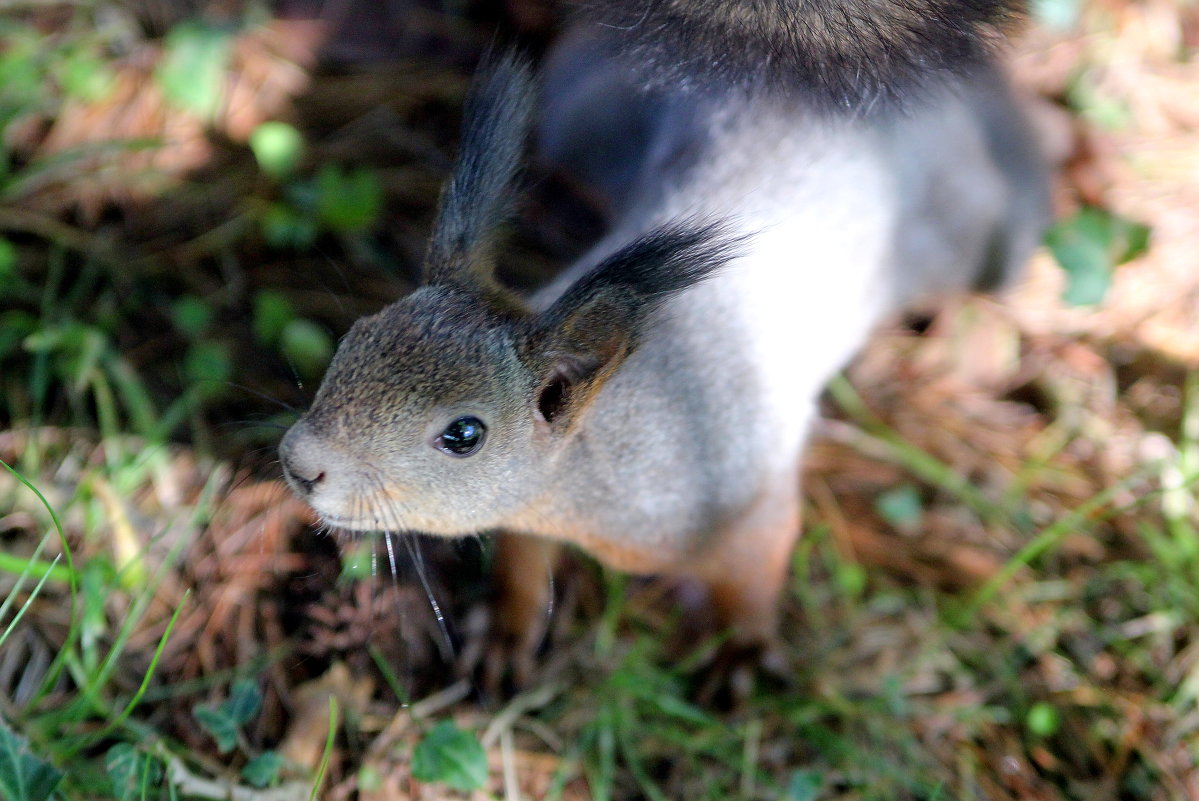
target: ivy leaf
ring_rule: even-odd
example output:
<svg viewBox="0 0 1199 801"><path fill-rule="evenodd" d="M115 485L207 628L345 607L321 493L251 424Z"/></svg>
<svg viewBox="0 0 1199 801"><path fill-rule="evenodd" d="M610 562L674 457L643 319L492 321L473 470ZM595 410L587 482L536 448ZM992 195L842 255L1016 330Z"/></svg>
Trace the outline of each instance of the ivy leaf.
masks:
<svg viewBox="0 0 1199 801"><path fill-rule="evenodd" d="M266 751L248 762L242 769L242 776L252 785L257 788L264 788L274 783L278 778L281 770L285 763L284 757L273 751Z"/></svg>
<svg viewBox="0 0 1199 801"><path fill-rule="evenodd" d="M878 512L886 521L900 531L909 532L916 528L921 522L923 515L923 506L919 491L912 484L905 484L888 491L879 496L875 505Z"/></svg>
<svg viewBox="0 0 1199 801"><path fill-rule="evenodd" d="M144 788L159 786L164 775L161 764L129 743L119 743L111 748L105 756L105 769L112 784L114 796L122 801L143 797Z"/></svg>
<svg viewBox="0 0 1199 801"><path fill-rule="evenodd" d="M251 679L243 679L236 682L233 686L229 697L221 706L222 711L239 726L246 724L256 717L261 707L262 701L262 695L255 681Z"/></svg>
<svg viewBox="0 0 1199 801"><path fill-rule="evenodd" d="M203 728L211 734L217 742L219 751L224 754L236 746L240 729L257 715L261 707L262 695L253 679L241 679L234 684L227 699L218 706L200 705L193 708L193 715Z"/></svg>
<svg viewBox="0 0 1199 801"><path fill-rule="evenodd" d="M317 212L320 219L328 228L338 232L348 233L364 229L376 220L382 208L383 190L378 178L373 172L364 168L358 168L347 171L336 165L323 166L316 178Z"/></svg>
<svg viewBox="0 0 1199 801"><path fill-rule="evenodd" d="M219 752L223 754L232 750L237 745L238 726L222 708L202 705L193 708L192 712L198 723L216 740Z"/></svg>
<svg viewBox="0 0 1199 801"><path fill-rule="evenodd" d="M51 765L32 754L29 750L27 742L0 721L0 796L7 801L44 801L49 798L62 779L64 775Z"/></svg>
<svg viewBox="0 0 1199 801"><path fill-rule="evenodd" d="M819 795L824 783L820 774L811 769L800 769L792 772L788 785L785 798L789 801L815 801Z"/></svg>
<svg viewBox="0 0 1199 801"><path fill-rule="evenodd" d="M486 754L475 736L461 730L451 721L442 721L436 725L423 737L414 750L412 762L412 773L419 781L443 783L454 789L466 792L480 788L486 782L488 771Z"/></svg>
<svg viewBox="0 0 1199 801"><path fill-rule="evenodd" d="M292 363L301 376L312 378L319 376L331 361L335 347L332 337L314 322L303 319L296 319L287 323L282 332L280 344L281 350Z"/></svg>
<svg viewBox="0 0 1199 801"><path fill-rule="evenodd" d="M1067 276L1067 284L1063 294L1063 301L1072 306L1093 305L1101 302L1110 286L1114 268L1142 254L1148 247L1150 228L1097 207L1085 207L1073 216L1057 223L1047 232L1046 243L1054 257Z"/></svg>
<svg viewBox="0 0 1199 801"><path fill-rule="evenodd" d="M288 205L281 203L272 203L266 209L259 220L265 240L274 248L290 248L298 250L308 247L315 241L317 233L317 224L311 216L300 212Z"/></svg>
<svg viewBox="0 0 1199 801"><path fill-rule="evenodd" d="M271 290L262 290L255 295L252 319L255 337L260 344L273 345L278 342L287 324L296 318L296 312L292 304L282 293Z"/></svg>

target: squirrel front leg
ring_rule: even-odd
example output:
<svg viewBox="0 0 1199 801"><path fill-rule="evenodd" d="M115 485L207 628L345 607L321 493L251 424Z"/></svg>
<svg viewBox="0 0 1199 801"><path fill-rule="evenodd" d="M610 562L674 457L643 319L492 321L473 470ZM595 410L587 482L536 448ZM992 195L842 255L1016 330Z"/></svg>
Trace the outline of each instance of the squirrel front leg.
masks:
<svg viewBox="0 0 1199 801"><path fill-rule="evenodd" d="M713 546L696 566L695 573L708 586L717 624L730 635L730 645L740 648L768 647L777 635L779 599L790 569L790 556L800 533L800 504L799 471L797 467L793 470L772 479L742 513L719 530L713 540Z"/></svg>
<svg viewBox="0 0 1199 801"><path fill-rule="evenodd" d="M766 483L750 505L714 533L711 546L700 559L677 564L635 565L595 548L596 554L619 569L693 576L707 587L714 618L714 629L731 635L725 647L714 672L731 672L772 657L777 635L779 599L789 571L791 554L800 531L799 465ZM484 681L496 690L505 674L519 687L527 681L537 649L544 638L552 599L552 574L562 546L553 540L504 532L497 535L493 563L494 599L491 642L483 670ZM717 681L736 681L734 676L715 677Z"/></svg>
<svg viewBox="0 0 1199 801"><path fill-rule="evenodd" d="M518 688L528 682L538 648L545 637L549 615L552 607L553 571L558 561L561 546L554 541L538 537L501 532L495 535L492 572L494 598L492 606L491 640L484 659L483 678L490 691L497 691L506 674Z"/></svg>
<svg viewBox="0 0 1199 801"><path fill-rule="evenodd" d="M798 464L795 469L769 482L745 511L717 532L713 547L694 569L694 574L706 583L717 625L729 636L703 671L704 677L697 691L697 699L706 704L737 705L750 696L759 674L786 680L788 671L778 638L778 615L782 591L788 577L792 551L800 533L800 493Z"/></svg>

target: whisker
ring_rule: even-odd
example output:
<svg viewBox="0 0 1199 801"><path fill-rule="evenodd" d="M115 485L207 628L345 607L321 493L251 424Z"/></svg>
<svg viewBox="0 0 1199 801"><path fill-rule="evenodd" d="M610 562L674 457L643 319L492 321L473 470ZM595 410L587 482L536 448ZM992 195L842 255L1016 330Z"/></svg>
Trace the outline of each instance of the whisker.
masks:
<svg viewBox="0 0 1199 801"><path fill-rule="evenodd" d="M379 556L377 544L376 547L372 548L370 557L371 561L371 566L370 570L372 579L378 582L379 576ZM384 532L384 539L386 540L389 532ZM360 511L357 507L362 504L356 504L356 514Z"/></svg>
<svg viewBox="0 0 1199 801"><path fill-rule="evenodd" d="M226 385L254 395L259 398L275 404L288 411L294 414L298 417L300 413L298 409L282 400L255 389L251 387L227 380Z"/></svg>
<svg viewBox="0 0 1199 801"><path fill-rule="evenodd" d="M445 616L435 596L429 583L422 553L414 535L407 535L404 540L415 567L415 571L420 581L432 608L442 635L444 646L442 650L442 657L448 662L454 662L456 658L456 650L453 644Z"/></svg>
<svg viewBox="0 0 1199 801"><path fill-rule="evenodd" d="M392 496L385 492L382 482L376 477L371 478L382 503L381 510L386 512L387 521L393 525L393 529L397 535L402 536L417 575L437 622L442 638L438 645L439 652L444 660L451 663L456 660L456 650L445 614L434 593L428 577L422 553L412 533L400 530L404 527L400 525L404 511L398 507L398 501ZM394 576L396 572L391 537L386 537Z"/></svg>
<svg viewBox="0 0 1199 801"><path fill-rule="evenodd" d="M393 577L396 572L396 562L391 534L402 536L417 577L420 583L441 632L441 642L437 643L442 660L452 663L457 657L457 653L446 617L429 581L428 571L424 563L424 557L411 532L402 530L403 509L398 507L399 501L392 495L387 493L379 478L375 476L372 481L381 501L380 512L386 512L387 523L392 526L385 539L387 546L387 557L391 560Z"/></svg>
<svg viewBox="0 0 1199 801"><path fill-rule="evenodd" d="M398 573L394 542L395 532L391 530L384 531L384 541L394 585L398 585Z"/></svg>

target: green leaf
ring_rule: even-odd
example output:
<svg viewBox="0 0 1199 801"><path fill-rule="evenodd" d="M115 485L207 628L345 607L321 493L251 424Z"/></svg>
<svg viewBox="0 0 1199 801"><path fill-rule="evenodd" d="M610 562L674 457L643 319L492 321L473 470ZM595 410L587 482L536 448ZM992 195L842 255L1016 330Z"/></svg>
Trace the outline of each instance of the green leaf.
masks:
<svg viewBox="0 0 1199 801"><path fill-rule="evenodd" d="M383 780L378 769L370 765L364 765L358 769L357 778L357 785L360 793L378 793L383 786Z"/></svg>
<svg viewBox="0 0 1199 801"><path fill-rule="evenodd" d="M412 764L412 775L420 781L443 783L454 789L466 792L481 788L487 780L488 768L486 755L476 736L461 730L451 721L441 721L426 734L414 749Z"/></svg>
<svg viewBox="0 0 1199 801"><path fill-rule="evenodd" d="M44 88L44 62L46 45L44 36L29 26L5 24L0 28L0 38L5 44L0 50L0 126L19 115L45 106L49 98Z"/></svg>
<svg viewBox="0 0 1199 801"><path fill-rule="evenodd" d="M304 141L302 135L294 126L279 121L269 121L258 125L250 135L249 145L261 169L270 176L276 179L282 179L293 173L303 154Z"/></svg>
<svg viewBox="0 0 1199 801"><path fill-rule="evenodd" d="M1066 87L1066 100L1070 107L1092 124L1109 131L1125 130L1132 124L1133 114L1131 106L1123 97L1113 95L1101 86L1089 71L1081 71Z"/></svg>
<svg viewBox="0 0 1199 801"><path fill-rule="evenodd" d="M249 761L242 769L242 775L248 783L257 788L264 788L276 782L285 763L284 757L273 751L267 751Z"/></svg>
<svg viewBox="0 0 1199 801"><path fill-rule="evenodd" d="M333 356L334 344L332 337L315 323L304 319L296 319L288 323L283 330L280 343L281 350L292 363L301 376L311 378L318 377L328 365Z"/></svg>
<svg viewBox="0 0 1199 801"><path fill-rule="evenodd" d="M185 21L174 26L165 38L163 55L155 76L167 99L173 104L206 120L212 119L220 107L223 97L226 68L231 56L232 36L228 31L197 21Z"/></svg>
<svg viewBox="0 0 1199 801"><path fill-rule="evenodd" d="M318 174L316 184L318 217L327 227L335 231L346 233L362 230L372 224L380 214L383 197L382 187L376 175L363 167L345 171L340 166L331 164L323 166Z"/></svg>
<svg viewBox="0 0 1199 801"><path fill-rule="evenodd" d="M251 679L243 679L238 681L233 685L229 698L222 704L221 708L238 726L243 725L253 720L261 709L262 699L262 694L258 687L257 682Z"/></svg>
<svg viewBox="0 0 1199 801"><path fill-rule="evenodd" d="M815 801L819 796L824 783L820 774L813 770L807 769L800 769L792 772L789 780L785 798L789 801Z"/></svg>
<svg viewBox="0 0 1199 801"><path fill-rule="evenodd" d="M100 661L99 649L109 629L106 603L111 593L114 574L112 565L107 558L101 557L88 560L80 571L80 595L83 607L80 616L80 637L85 664L89 667L95 667Z"/></svg>
<svg viewBox="0 0 1199 801"><path fill-rule="evenodd" d="M22 343L38 329L39 323L38 318L27 312L19 310L14 310L0 314L0 359L21 347Z"/></svg>
<svg viewBox="0 0 1199 801"><path fill-rule="evenodd" d="M0 286L1 286L16 276L17 262L17 251L14 245L6 238L0 237Z"/></svg>
<svg viewBox="0 0 1199 801"><path fill-rule="evenodd" d="M1033 704L1028 711L1026 718L1026 726L1031 733L1038 737L1049 737L1056 733L1060 726L1060 716L1058 710L1048 702L1041 701Z"/></svg>
<svg viewBox="0 0 1199 801"><path fill-rule="evenodd" d="M868 579L868 575L865 569L859 564L849 561L839 561L836 566L834 574L836 582L842 591L848 596L856 598L862 595L866 588Z"/></svg>
<svg viewBox="0 0 1199 801"><path fill-rule="evenodd" d="M111 748L105 756L105 769L112 785L113 795L120 801L129 801L143 797L145 789L159 786L163 778L163 771L161 763L140 751L130 743L119 743Z"/></svg>
<svg viewBox="0 0 1199 801"><path fill-rule="evenodd" d="M231 379L233 372L233 366L228 344L220 341L197 341L190 346L185 361L185 373L191 382L212 385L209 389L215 392Z"/></svg>
<svg viewBox="0 0 1199 801"><path fill-rule="evenodd" d="M12 731L0 720L0 796L7 801L44 801L49 798L62 779L64 775L51 765L30 753L27 742Z"/></svg>
<svg viewBox="0 0 1199 801"><path fill-rule="evenodd" d="M1085 207L1073 216L1057 223L1047 232L1046 243L1054 257L1068 277L1062 300L1071 305L1093 305L1101 302L1110 286L1114 268L1142 254L1148 247L1150 230L1147 226L1121 217L1106 210L1094 207Z"/></svg>
<svg viewBox="0 0 1199 801"><path fill-rule="evenodd" d="M875 504L876 510L889 524L902 531L910 531L919 525L923 517L923 506L920 494L917 488L910 484L905 484L888 491L879 496Z"/></svg>
<svg viewBox="0 0 1199 801"><path fill-rule="evenodd" d="M340 578L347 581L370 580L374 578L375 570L375 541L371 538L365 537L357 540L347 548L342 549L342 562Z"/></svg>
<svg viewBox="0 0 1199 801"><path fill-rule="evenodd" d="M222 708L203 705L198 705L191 710L200 726L216 740L219 752L223 754L232 750L237 745L238 725Z"/></svg>
<svg viewBox="0 0 1199 801"><path fill-rule="evenodd" d="M1033 0L1030 9L1034 18L1039 24L1057 31L1069 31L1074 29L1079 21L1084 0Z"/></svg>
<svg viewBox="0 0 1199 801"><path fill-rule="evenodd" d="M282 248L304 249L315 241L317 233L317 225L314 219L283 203L272 203L263 213L260 219L260 223L265 240L273 247Z"/></svg>
<svg viewBox="0 0 1199 801"><path fill-rule="evenodd" d="M219 751L225 753L233 749L237 743L239 730L254 718L261 709L262 695L253 679L243 679L236 682L231 689L229 697L218 706L198 705L193 708L193 715L205 730L209 732L217 742Z"/></svg>
<svg viewBox="0 0 1199 801"><path fill-rule="evenodd" d="M254 299L253 320L253 328L256 339L261 344L271 346L278 344L287 325L296 318L296 312L290 301L280 291L264 290L257 293Z"/></svg>
<svg viewBox="0 0 1199 801"><path fill-rule="evenodd" d="M95 54L83 49L75 48L51 62L54 68L54 73L66 94L71 97L88 102L94 102L102 100L108 95L115 83L115 75L105 62Z"/></svg>
<svg viewBox="0 0 1199 801"><path fill-rule="evenodd" d="M186 336L190 338L198 338L210 327L215 316L213 308L207 303L199 298L192 296L185 296L177 301L172 308L171 315L175 326Z"/></svg>
<svg viewBox="0 0 1199 801"><path fill-rule="evenodd" d="M1114 215L1112 222L1114 229L1114 236L1117 248L1116 255L1116 265L1123 264L1129 262L1147 252L1150 243L1151 229L1148 225Z"/></svg>

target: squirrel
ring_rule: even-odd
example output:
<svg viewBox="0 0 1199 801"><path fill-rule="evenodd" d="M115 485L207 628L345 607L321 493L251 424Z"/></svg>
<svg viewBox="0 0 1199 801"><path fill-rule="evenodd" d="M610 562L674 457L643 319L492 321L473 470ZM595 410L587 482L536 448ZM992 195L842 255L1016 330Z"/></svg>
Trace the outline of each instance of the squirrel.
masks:
<svg viewBox="0 0 1199 801"><path fill-rule="evenodd" d="M341 343L309 410L281 440L284 477L330 527L459 536L499 531L496 562L500 599L497 636L518 674L526 670L543 632L556 543L573 543L618 570L698 578L732 649L759 655L775 638L778 602L800 526L800 468L807 432L824 383L853 356L880 319L915 301L945 293L1002 287L1016 277L1049 221L1046 168L989 50L1016 10L1001 0L624 0L585 5L541 69L539 101L532 72L518 57L503 57L485 69L467 97L459 155L440 201L419 289L353 326ZM525 298L499 284L493 272L529 137L538 160L590 184L606 201L611 223L600 241L549 285Z"/></svg>

